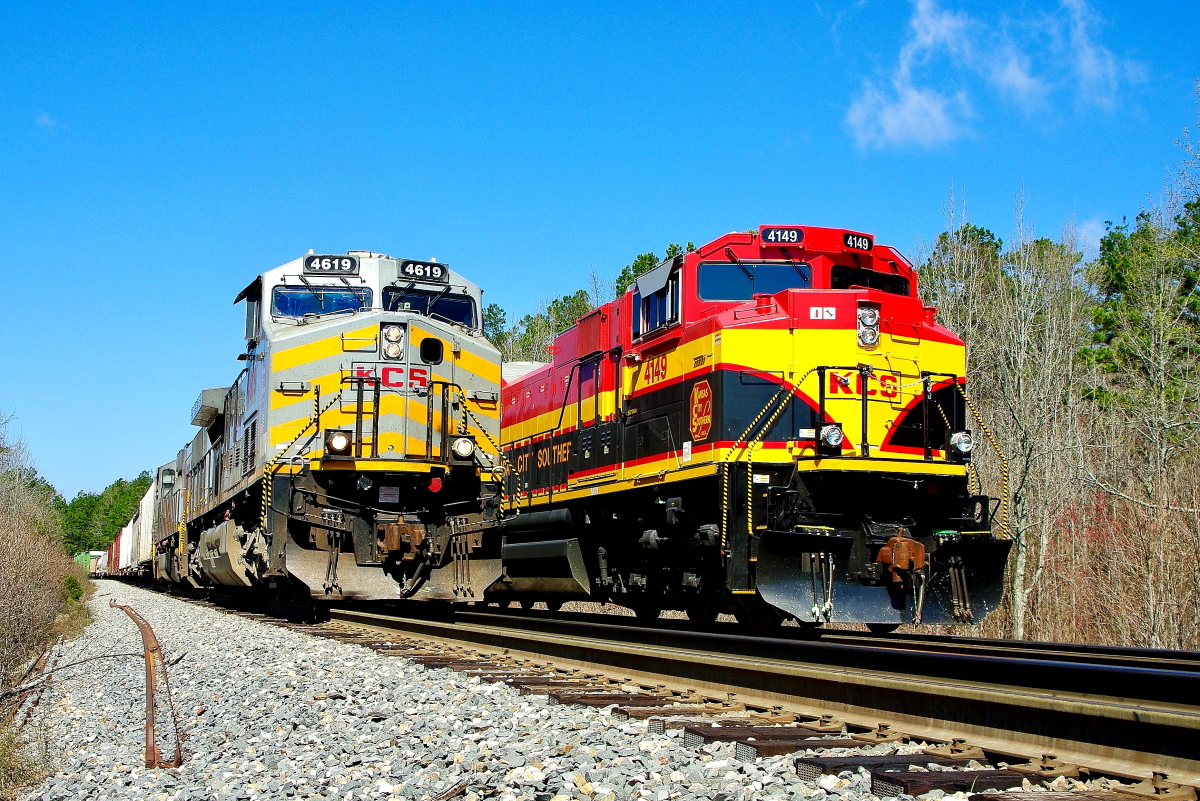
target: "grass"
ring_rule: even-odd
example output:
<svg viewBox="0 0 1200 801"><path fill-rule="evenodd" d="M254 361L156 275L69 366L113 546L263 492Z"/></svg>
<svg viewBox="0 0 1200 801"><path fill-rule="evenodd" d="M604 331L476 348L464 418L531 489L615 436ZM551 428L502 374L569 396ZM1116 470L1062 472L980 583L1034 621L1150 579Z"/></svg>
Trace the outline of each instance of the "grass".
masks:
<svg viewBox="0 0 1200 801"><path fill-rule="evenodd" d="M82 584L72 575L67 573L67 597L57 618L54 619L53 636L71 640L82 634L84 629L91 624L91 611L88 607L88 599L97 587L85 578ZM78 586L78 593L72 587L72 581Z"/></svg>
<svg viewBox="0 0 1200 801"><path fill-rule="evenodd" d="M50 760L44 737L27 738L17 731L11 716L13 711L9 709L9 714L0 719L0 801L16 801L24 789L43 780L49 773ZM93 619L85 600L94 592L94 586L86 578L80 579L68 573L65 583L65 600L49 631L52 640L58 638L71 639L80 635ZM41 718L30 723L45 723Z"/></svg>
<svg viewBox="0 0 1200 801"><path fill-rule="evenodd" d="M39 749L32 748L33 744L22 738L14 729L10 721L0 721L0 801L13 801L20 795L21 789L42 780L48 773L45 760L37 757L34 752Z"/></svg>

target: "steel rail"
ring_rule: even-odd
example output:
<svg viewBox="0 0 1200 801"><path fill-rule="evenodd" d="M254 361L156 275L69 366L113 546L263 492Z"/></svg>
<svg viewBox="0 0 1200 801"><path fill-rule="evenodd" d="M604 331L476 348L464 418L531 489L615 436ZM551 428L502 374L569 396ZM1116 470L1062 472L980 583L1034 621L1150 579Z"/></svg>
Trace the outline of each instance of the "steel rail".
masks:
<svg viewBox="0 0 1200 801"><path fill-rule="evenodd" d="M1040 641L1028 641L925 634L891 634L883 635L851 630L781 627L770 635L749 634L745 629L734 623L717 623L703 628L704 632L726 636L769 637L806 642L841 643L858 646L967 655L974 653L1016 658L1023 657L1130 667L1151 666L1164 670L1200 673L1200 652ZM688 621L662 618L654 621L641 621L631 617L589 613L551 613L519 609L488 609L491 614L501 614L528 620L549 620L608 623L618 620L628 626L655 630L696 632L698 627ZM387 604L377 606L381 612L387 609Z"/></svg>
<svg viewBox="0 0 1200 801"><path fill-rule="evenodd" d="M1108 664L1089 661L1089 651L1013 649L1010 653L983 653L901 647L899 643L858 643L678 630L632 624L626 617L604 621L509 615L497 610L457 610L419 617L331 607L331 618L344 624L515 653L718 693L737 692L743 700L769 705L782 704L813 713L834 712L869 726L883 720L910 734L935 739L965 737L989 750L1028 757L1047 752L1113 775L1145 778L1154 770L1168 770L1172 780L1200 785L1200 670L1182 664L1171 670L1148 663Z"/></svg>
<svg viewBox="0 0 1200 801"><path fill-rule="evenodd" d="M123 610L138 628L143 642L145 670L146 710L145 737L146 741L145 754L145 764L147 768L178 767L182 762L182 745L176 724L175 737L175 753L171 760L164 760L158 746L156 726L156 711L157 673L161 669L163 685L167 683L166 669L160 645L149 623L129 606L118 604L111 598L108 606ZM174 711L172 707L171 714L174 722Z"/></svg>

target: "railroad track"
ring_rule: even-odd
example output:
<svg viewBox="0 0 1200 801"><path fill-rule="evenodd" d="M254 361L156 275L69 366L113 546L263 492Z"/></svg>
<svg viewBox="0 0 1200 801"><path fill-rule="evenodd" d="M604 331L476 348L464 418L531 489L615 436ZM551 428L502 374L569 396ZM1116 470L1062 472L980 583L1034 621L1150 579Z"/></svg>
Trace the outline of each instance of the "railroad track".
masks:
<svg viewBox="0 0 1200 801"><path fill-rule="evenodd" d="M769 638L808 642L840 643L892 649L965 655L1042 658L1102 665L1135 667L1152 666L1164 669L1200 673L1200 652L1016 640L977 638L944 635L891 633L884 635L841 629L782 627L771 634ZM676 632L696 632L696 626L688 621L664 618L647 622L633 617L588 613L556 613L510 608L486 607L486 613L507 616L523 620L558 620L610 624L615 620L626 626ZM378 603L353 607L361 610L410 617L428 616L427 604L397 604ZM705 632L721 636L748 636L745 629L734 623L716 623L704 628ZM477 607L466 607L473 613L481 610Z"/></svg>
<svg viewBox="0 0 1200 801"><path fill-rule="evenodd" d="M243 603L241 614L417 659L430 666L472 671L481 678L540 688L560 703L615 704L614 715L648 719L651 730L689 726L688 738L710 736L696 732L723 720L743 756L768 755L811 747L785 734L766 737L733 729L785 724L836 739L831 729L869 745L870 737L938 743L964 739L993 762L1024 763L1046 753L1091 772L1137 782L1159 771L1184 787L1146 785L1141 795L1167 801L1189 798L1200 783L1200 653L913 635L878 637L838 631L813 634L785 628L774 637L750 636L716 627L708 631L689 630L685 624L664 620L655 625L617 616L553 614L479 607L433 610L403 605L389 611L380 606L328 606L328 622L293 623L288 609L252 613ZM1057 775L1054 763L1037 767L1043 780Z"/></svg>

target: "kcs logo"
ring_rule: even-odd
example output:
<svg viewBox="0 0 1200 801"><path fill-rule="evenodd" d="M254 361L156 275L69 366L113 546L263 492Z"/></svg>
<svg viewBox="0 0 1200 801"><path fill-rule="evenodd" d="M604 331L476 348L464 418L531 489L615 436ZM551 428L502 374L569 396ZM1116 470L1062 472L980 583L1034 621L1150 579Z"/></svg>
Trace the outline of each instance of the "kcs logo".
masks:
<svg viewBox="0 0 1200 801"><path fill-rule="evenodd" d="M408 379L406 385L405 378L406 367L387 366L381 370L380 379L383 386L395 388L406 388L410 389L427 387L429 383L428 368L414 367L408 369ZM362 378L373 379L373 369L365 366L355 366L354 373L355 378ZM369 387L374 380L365 382Z"/></svg>
<svg viewBox="0 0 1200 801"><path fill-rule="evenodd" d="M844 373L830 370L828 391L830 395L845 394L862 396L864 391L862 373ZM866 392L867 396L874 396L878 394L885 398L892 399L898 397L898 389L899 377L893 374L883 373L873 373L870 377L871 382L878 384L878 390L868 385Z"/></svg>
<svg viewBox="0 0 1200 801"><path fill-rule="evenodd" d="M694 441L704 441L708 436L711 429L713 414L713 407L712 390L707 380L701 380L694 385L691 392L689 406L689 428Z"/></svg>

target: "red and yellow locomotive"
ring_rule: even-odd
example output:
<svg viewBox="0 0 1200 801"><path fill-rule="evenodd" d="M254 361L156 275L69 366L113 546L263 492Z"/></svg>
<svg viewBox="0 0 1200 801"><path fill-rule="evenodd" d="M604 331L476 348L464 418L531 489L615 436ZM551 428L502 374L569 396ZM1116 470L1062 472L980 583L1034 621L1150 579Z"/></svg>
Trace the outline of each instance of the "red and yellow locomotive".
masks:
<svg viewBox="0 0 1200 801"><path fill-rule="evenodd" d="M567 599L606 600L656 618L662 609L682 609L701 622L728 611L755 629L792 617L805 624L858 621L885 628L905 622L945 623L978 620L998 603L1011 539L992 529L996 501L980 493L970 464L974 445L966 400L964 344L917 297L915 272L900 253L852 230L766 225L753 233L732 233L670 260L638 278L624 296L591 312L554 340L551 363L507 363L502 394L502 446L509 465L501 576L488 590L488 599L544 600L553 607Z"/></svg>

